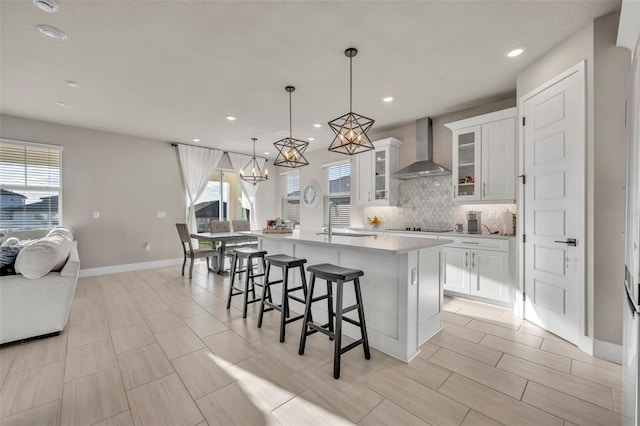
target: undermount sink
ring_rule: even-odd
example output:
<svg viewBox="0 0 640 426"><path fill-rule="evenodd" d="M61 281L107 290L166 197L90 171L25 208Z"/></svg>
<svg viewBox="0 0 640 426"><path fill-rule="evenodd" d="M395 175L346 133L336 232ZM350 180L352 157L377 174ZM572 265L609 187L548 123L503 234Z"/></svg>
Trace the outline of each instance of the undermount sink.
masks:
<svg viewBox="0 0 640 426"><path fill-rule="evenodd" d="M332 232L333 237L334 236L338 236L359 237L364 237L373 236L376 234L362 234L358 233L342 232ZM320 233L316 233L316 235L328 235L328 233L326 232L318 232Z"/></svg>

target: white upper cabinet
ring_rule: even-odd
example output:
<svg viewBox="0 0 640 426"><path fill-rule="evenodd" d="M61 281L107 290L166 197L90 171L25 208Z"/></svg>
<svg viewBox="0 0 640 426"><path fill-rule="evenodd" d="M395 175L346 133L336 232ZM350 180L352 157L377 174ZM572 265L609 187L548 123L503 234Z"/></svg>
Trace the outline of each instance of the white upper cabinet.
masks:
<svg viewBox="0 0 640 426"><path fill-rule="evenodd" d="M516 107L446 124L445 126L453 131L452 152L453 195L455 202L460 203L474 202L479 203L485 202L489 203L504 202L513 203L515 199L515 179Z"/></svg>
<svg viewBox="0 0 640 426"><path fill-rule="evenodd" d="M398 181L395 179L391 179L391 175L397 170L398 160L398 150L402 142L394 138L388 138L373 142L376 149L356 155L357 182L356 197L356 204L362 206L396 206L398 203Z"/></svg>

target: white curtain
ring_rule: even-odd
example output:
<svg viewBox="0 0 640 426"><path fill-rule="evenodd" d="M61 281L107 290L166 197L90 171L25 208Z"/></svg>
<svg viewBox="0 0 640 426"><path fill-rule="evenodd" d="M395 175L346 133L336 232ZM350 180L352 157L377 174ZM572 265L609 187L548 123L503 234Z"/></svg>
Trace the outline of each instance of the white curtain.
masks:
<svg viewBox="0 0 640 426"><path fill-rule="evenodd" d="M250 205L250 218L249 218L252 229L256 229L260 228L257 223L257 219L255 205L255 199L259 183L254 185L241 179L239 171L243 167L251 160L252 156L234 153L228 153L232 165L241 183L243 193L248 200ZM259 158L258 161L262 161Z"/></svg>
<svg viewBox="0 0 640 426"><path fill-rule="evenodd" d="M197 224L194 205L197 200L204 191L224 152L217 150L187 145L179 144L178 149L184 185L187 193L189 206L187 222L191 233L197 233Z"/></svg>

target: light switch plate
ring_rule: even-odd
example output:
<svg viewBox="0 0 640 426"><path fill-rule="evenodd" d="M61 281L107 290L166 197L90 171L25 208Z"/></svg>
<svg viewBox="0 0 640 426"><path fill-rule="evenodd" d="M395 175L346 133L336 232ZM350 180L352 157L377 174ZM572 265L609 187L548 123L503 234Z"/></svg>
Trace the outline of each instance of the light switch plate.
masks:
<svg viewBox="0 0 640 426"><path fill-rule="evenodd" d="M167 213L163 211L158 211L157 214L157 218L165 218L167 217Z"/></svg>
<svg viewBox="0 0 640 426"><path fill-rule="evenodd" d="M93 219L99 219L100 217L100 212L98 211L94 211L93 214Z"/></svg>
<svg viewBox="0 0 640 426"><path fill-rule="evenodd" d="M489 219L496 219L496 212L494 211L489 211L488 218Z"/></svg>

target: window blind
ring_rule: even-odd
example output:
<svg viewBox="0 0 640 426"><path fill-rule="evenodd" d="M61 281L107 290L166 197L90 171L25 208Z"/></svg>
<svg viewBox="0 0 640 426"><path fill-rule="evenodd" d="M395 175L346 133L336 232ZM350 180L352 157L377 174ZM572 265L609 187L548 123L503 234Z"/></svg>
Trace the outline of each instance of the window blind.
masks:
<svg viewBox="0 0 640 426"><path fill-rule="evenodd" d="M336 227L350 227L351 205L350 201L351 195L350 181L351 173L351 165L349 161L345 163L328 166L326 169L328 192L327 201L335 203L336 209L332 208L330 211L332 225Z"/></svg>
<svg viewBox="0 0 640 426"><path fill-rule="evenodd" d="M61 175L62 147L43 146L0 140L0 228L54 227L60 224L61 210Z"/></svg>
<svg viewBox="0 0 640 426"><path fill-rule="evenodd" d="M296 225L300 223L300 172L293 172L284 175L285 183L285 193L283 196L283 205L284 203L283 214L285 219L295 222Z"/></svg>

